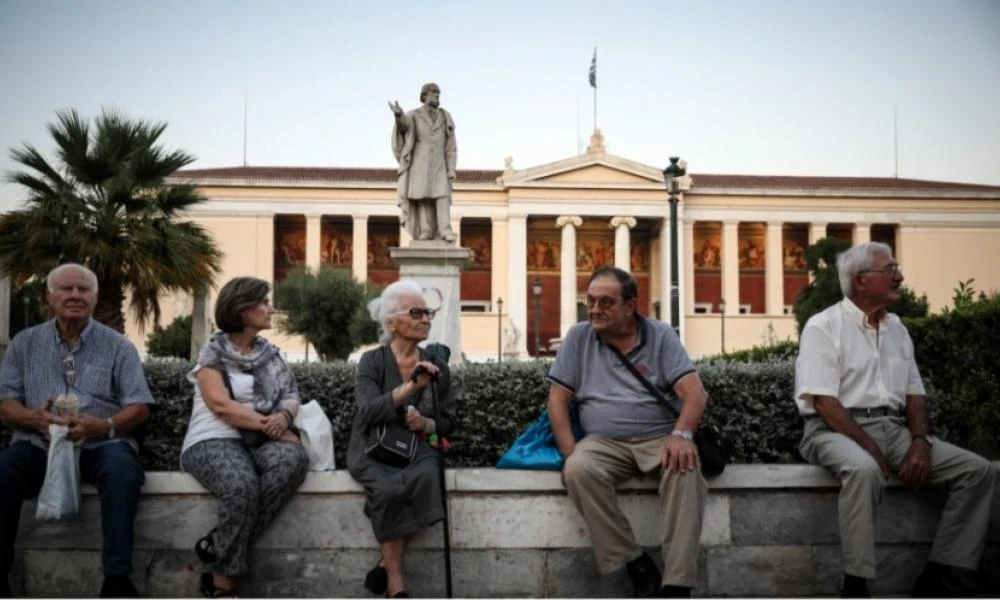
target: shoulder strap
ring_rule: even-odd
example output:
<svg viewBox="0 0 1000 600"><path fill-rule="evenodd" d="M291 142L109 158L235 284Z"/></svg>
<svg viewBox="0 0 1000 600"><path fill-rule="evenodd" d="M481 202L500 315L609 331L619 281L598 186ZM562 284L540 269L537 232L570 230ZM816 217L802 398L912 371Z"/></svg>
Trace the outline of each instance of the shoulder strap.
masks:
<svg viewBox="0 0 1000 600"><path fill-rule="evenodd" d="M224 384L229 393L232 400L236 400L227 367L223 363L221 373Z"/></svg>
<svg viewBox="0 0 1000 600"><path fill-rule="evenodd" d="M611 344L605 344L619 359L639 382L659 401L665 405L668 410L678 419L680 415L679 412L655 386L655 385L642 375L634 365L618 348Z"/></svg>

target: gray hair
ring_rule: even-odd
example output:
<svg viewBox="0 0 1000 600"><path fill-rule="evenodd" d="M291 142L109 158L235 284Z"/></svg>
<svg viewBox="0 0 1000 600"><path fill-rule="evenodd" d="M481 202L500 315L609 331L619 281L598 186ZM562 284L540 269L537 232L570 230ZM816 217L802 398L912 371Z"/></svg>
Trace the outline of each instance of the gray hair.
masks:
<svg viewBox="0 0 1000 600"><path fill-rule="evenodd" d="M392 340L392 335L388 329L389 321L394 318L401 311L401 301L403 297L412 296L424 298L424 291L417 282L409 279L394 282L385 288L379 297L371 301L367 306L371 319L378 323L379 335L379 342L384 344Z"/></svg>
<svg viewBox="0 0 1000 600"><path fill-rule="evenodd" d="M76 263L64 263L56 267L49 272L46 279L46 287L48 291L54 291L54 283L56 278L64 272L70 270L74 269L82 271L91 284L95 293L97 293L99 289L97 276L93 271L83 265Z"/></svg>
<svg viewBox="0 0 1000 600"><path fill-rule="evenodd" d="M873 268L875 263L875 257L879 255L885 255L892 257L892 248L886 244L879 242L866 242L854 246L838 255L837 260L837 269L841 290L844 296L850 298L853 292L852 283L855 276L863 271Z"/></svg>

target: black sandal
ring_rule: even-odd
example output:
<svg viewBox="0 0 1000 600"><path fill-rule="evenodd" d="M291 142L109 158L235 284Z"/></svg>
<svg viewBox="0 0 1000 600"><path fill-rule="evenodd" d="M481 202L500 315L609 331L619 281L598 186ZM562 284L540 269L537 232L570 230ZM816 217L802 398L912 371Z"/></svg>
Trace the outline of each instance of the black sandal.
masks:
<svg viewBox="0 0 1000 600"><path fill-rule="evenodd" d="M382 560L381 555L374 568L367 572L364 583L364 587L373 594L378 595L382 595L387 593L388 585L388 580L386 568L379 564Z"/></svg>
<svg viewBox="0 0 1000 600"><path fill-rule="evenodd" d="M212 564L218 561L218 555L208 549L215 550L214 538L214 534L217 528L213 528L210 532L197 541L194 548L200 560L206 564Z"/></svg>
<svg viewBox="0 0 1000 600"><path fill-rule="evenodd" d="M203 595L208 598L236 598L235 587L228 589L221 588L215 585L214 580L214 575L210 572L205 572L201 574L200 586L200 590Z"/></svg>

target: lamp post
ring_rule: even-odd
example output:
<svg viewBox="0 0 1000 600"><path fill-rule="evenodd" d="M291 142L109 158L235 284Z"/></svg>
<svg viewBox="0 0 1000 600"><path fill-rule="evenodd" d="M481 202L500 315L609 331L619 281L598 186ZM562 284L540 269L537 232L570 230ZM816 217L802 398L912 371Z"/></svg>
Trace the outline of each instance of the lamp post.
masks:
<svg viewBox="0 0 1000 600"><path fill-rule="evenodd" d="M540 327L541 308L540 304L542 289L542 283L539 277L536 276L532 284L532 288L535 300L535 355L537 359L540 355L541 346Z"/></svg>
<svg viewBox="0 0 1000 600"><path fill-rule="evenodd" d="M724 298L722 298L719 303L719 307L721 312L721 351L724 355L725 351L725 328L726 306L726 302Z"/></svg>
<svg viewBox="0 0 1000 600"><path fill-rule="evenodd" d="M23 328L26 329L29 325L29 316L30 300L29 295L26 291L22 298L23 308Z"/></svg>
<svg viewBox="0 0 1000 600"><path fill-rule="evenodd" d="M498 297L496 302L498 310L497 309L498 317L498 352L497 359L498 365L502 364L502 346L503 342L502 327L502 314L503 302L502 298Z"/></svg>
<svg viewBox="0 0 1000 600"><path fill-rule="evenodd" d="M670 294L671 324L678 336L680 335L679 326L679 277L678 254L677 208L678 200L677 193L679 186L679 178L686 174L685 165L679 163L679 157L669 157L670 163L663 171L665 185L668 193L668 199L670 207L670 249L671 253L670 276Z"/></svg>

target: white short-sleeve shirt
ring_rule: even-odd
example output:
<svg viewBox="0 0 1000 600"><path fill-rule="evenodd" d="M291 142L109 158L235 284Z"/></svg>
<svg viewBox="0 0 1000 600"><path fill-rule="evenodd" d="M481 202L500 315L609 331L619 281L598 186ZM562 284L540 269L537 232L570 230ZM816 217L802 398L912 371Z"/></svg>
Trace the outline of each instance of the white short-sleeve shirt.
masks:
<svg viewBox="0 0 1000 600"><path fill-rule="evenodd" d="M196 373L204 367L197 365L188 375L188 380L194 383L194 393L191 416L186 434L182 446L181 454L196 443L209 439L232 438L240 438L239 430L227 424L207 407L195 378ZM236 401L249 402L253 397L253 376L231 367L227 368Z"/></svg>
<svg viewBox="0 0 1000 600"><path fill-rule="evenodd" d="M905 327L897 315L886 313L876 329L867 324L864 313L847 298L810 318L802 332L796 365L795 388L795 402L802 416L816 415L812 399L818 395L835 397L846 408L865 408L884 407L905 410L907 395L924 395L925 391L916 363L912 341Z"/></svg>

